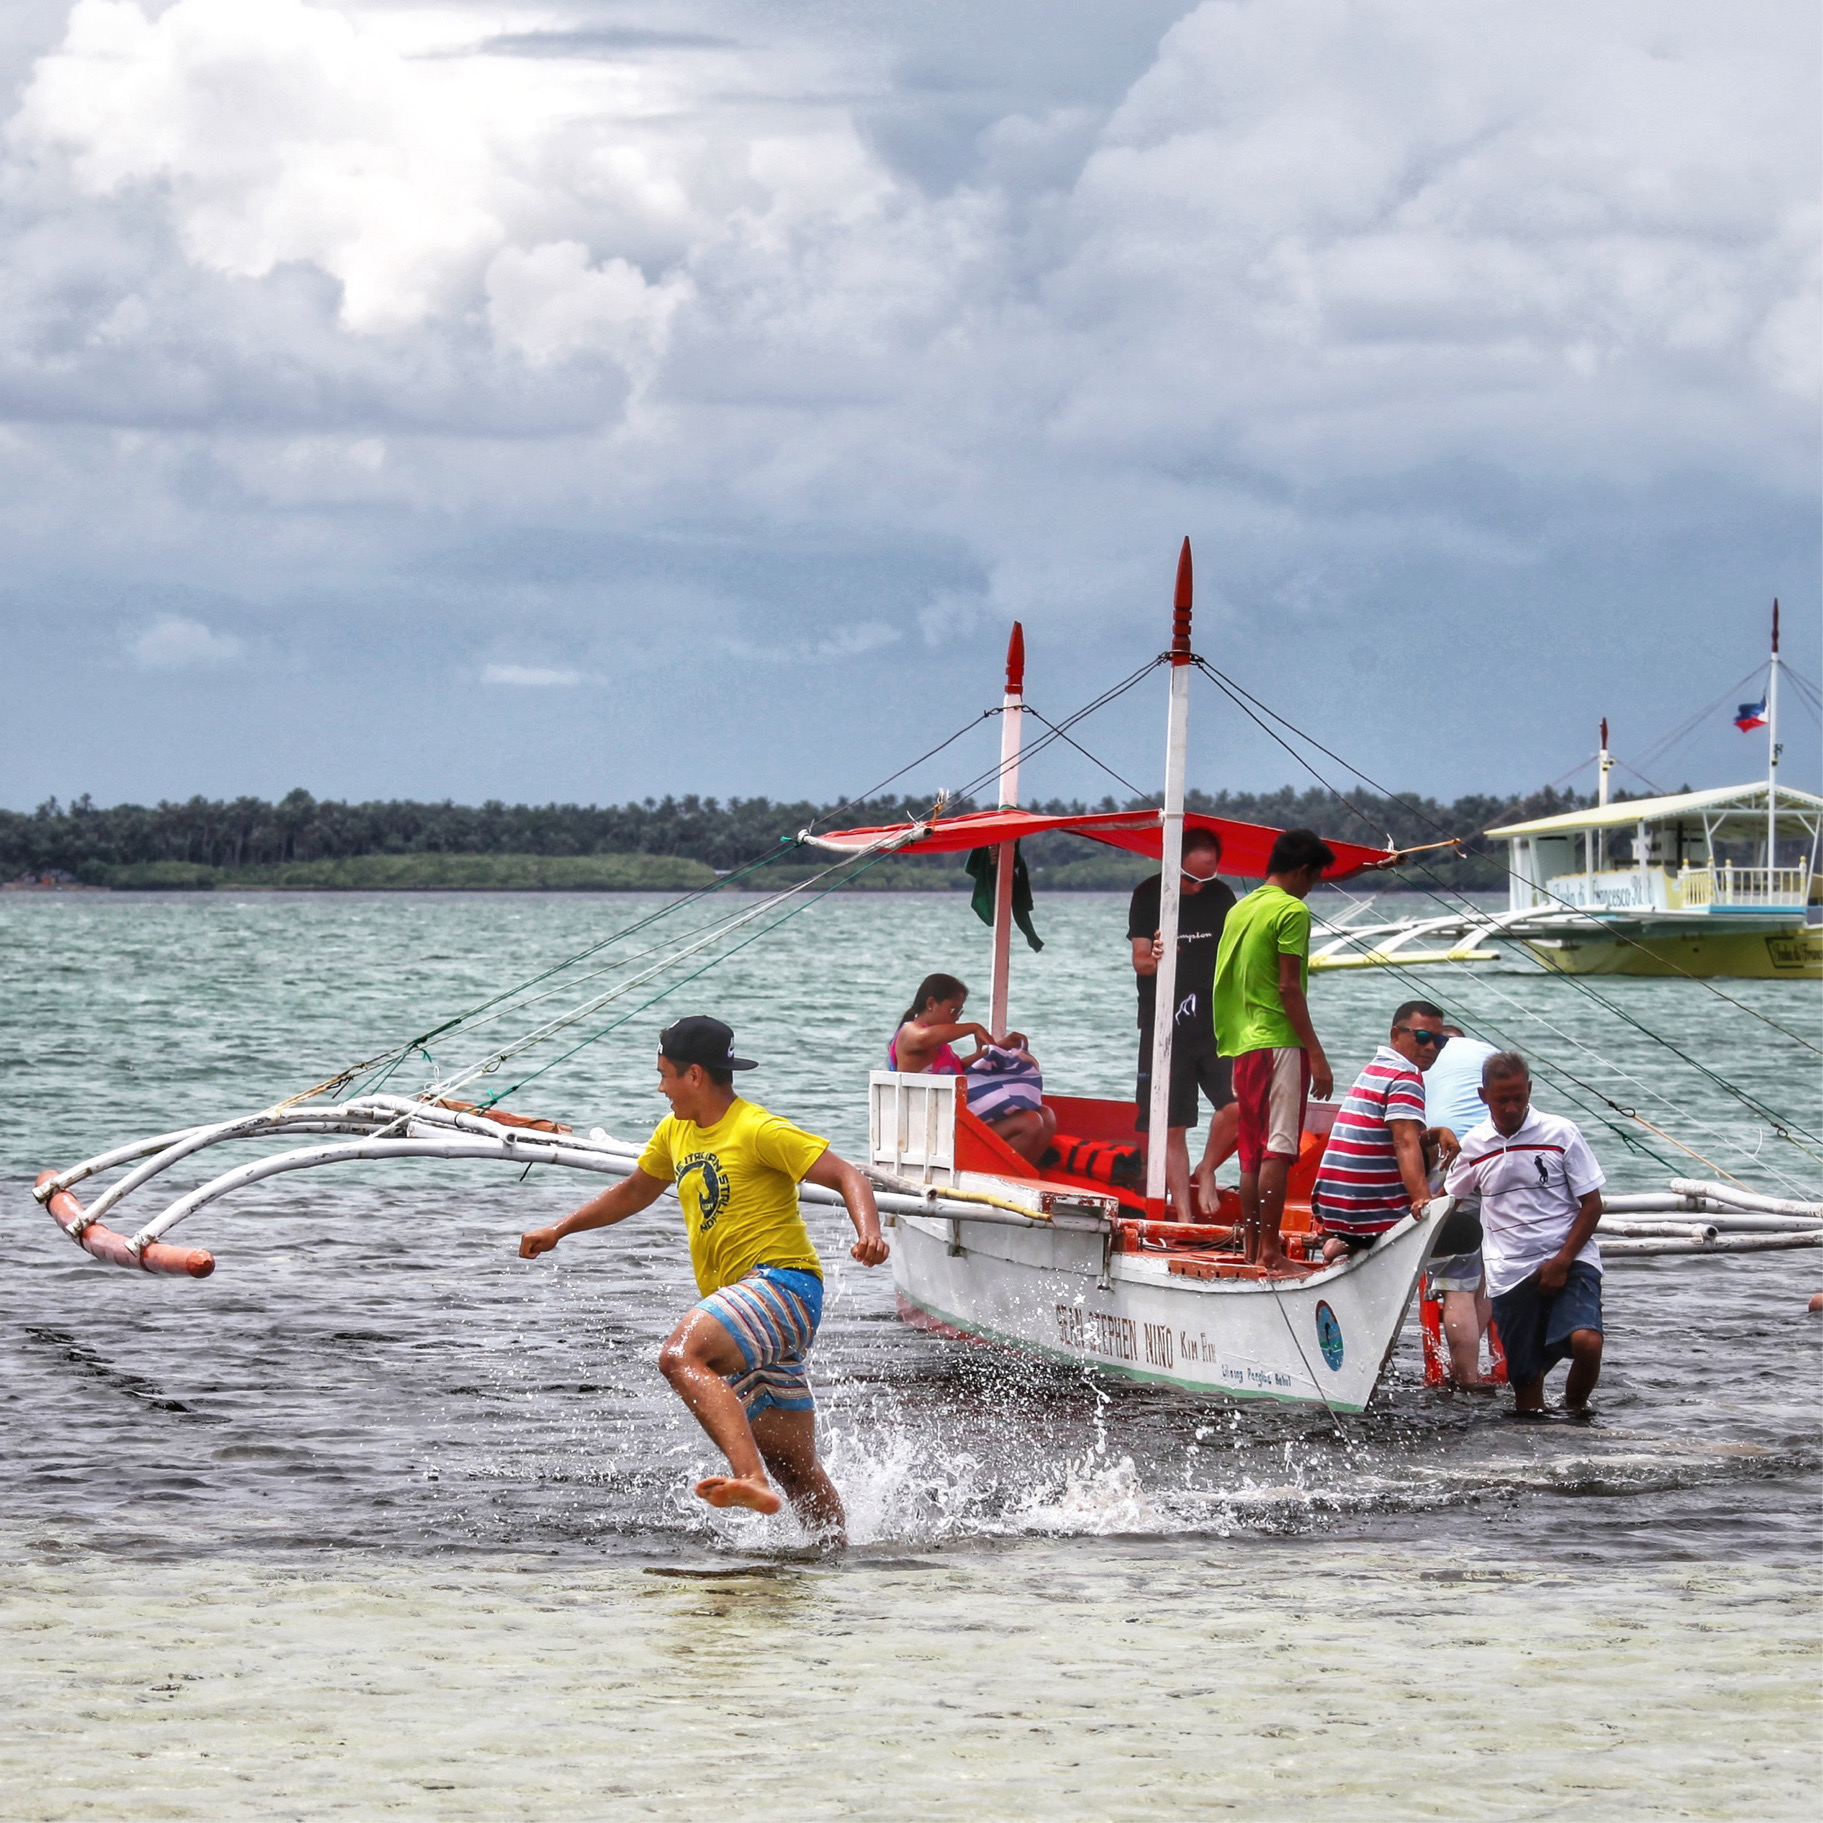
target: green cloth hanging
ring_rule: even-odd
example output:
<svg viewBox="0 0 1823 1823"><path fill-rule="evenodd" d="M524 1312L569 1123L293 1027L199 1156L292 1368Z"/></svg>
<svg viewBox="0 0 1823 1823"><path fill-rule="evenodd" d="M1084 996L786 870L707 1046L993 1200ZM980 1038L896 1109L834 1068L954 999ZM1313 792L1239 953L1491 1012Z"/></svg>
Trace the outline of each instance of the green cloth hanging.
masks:
<svg viewBox="0 0 1823 1823"><path fill-rule="evenodd" d="M993 923L997 888L998 845L973 849L967 857L966 871L975 882L971 902L976 915L991 927ZM1032 951L1042 951L1043 943L1036 933L1032 921L1033 897L1028 872L1019 844L1015 840L1012 903L1013 917Z"/></svg>

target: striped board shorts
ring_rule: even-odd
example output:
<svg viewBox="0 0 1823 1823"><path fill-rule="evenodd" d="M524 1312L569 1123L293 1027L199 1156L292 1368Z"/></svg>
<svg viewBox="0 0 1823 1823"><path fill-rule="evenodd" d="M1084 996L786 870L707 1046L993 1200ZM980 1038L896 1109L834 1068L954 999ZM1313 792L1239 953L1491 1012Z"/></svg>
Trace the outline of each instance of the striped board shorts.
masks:
<svg viewBox="0 0 1823 1823"><path fill-rule="evenodd" d="M806 1359L821 1320L823 1288L819 1275L802 1270L757 1266L736 1283L721 1288L701 1300L697 1307L712 1316L734 1339L746 1364L745 1372L727 1377L750 1419L767 1410L815 1411L815 1402L809 1380Z"/></svg>

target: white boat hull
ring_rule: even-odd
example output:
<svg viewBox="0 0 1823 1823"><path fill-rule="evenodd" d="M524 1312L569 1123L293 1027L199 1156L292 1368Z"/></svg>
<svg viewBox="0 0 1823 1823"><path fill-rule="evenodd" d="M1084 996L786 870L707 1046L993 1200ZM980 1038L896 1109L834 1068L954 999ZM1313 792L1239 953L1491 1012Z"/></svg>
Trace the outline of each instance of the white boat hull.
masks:
<svg viewBox="0 0 1823 1823"><path fill-rule="evenodd" d="M901 1315L920 1326L1097 1368L1120 1377L1208 1394L1322 1404L1338 1412L1362 1411L1376 1388L1418 1284L1438 1221L1403 1222L1370 1250L1302 1280L1198 1279L1170 1273L1164 1254L1107 1252L1107 1235L1094 1227L998 1226L935 1217L901 1216L895 1222L892 1257Z"/></svg>

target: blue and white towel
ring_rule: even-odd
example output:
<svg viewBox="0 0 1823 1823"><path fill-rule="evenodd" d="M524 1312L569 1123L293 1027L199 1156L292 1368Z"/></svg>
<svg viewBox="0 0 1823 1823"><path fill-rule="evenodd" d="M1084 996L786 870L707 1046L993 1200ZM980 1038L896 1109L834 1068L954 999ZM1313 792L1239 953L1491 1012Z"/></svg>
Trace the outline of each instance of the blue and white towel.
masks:
<svg viewBox="0 0 1823 1823"><path fill-rule="evenodd" d="M994 1121L1018 1112L1035 1110L1042 1106L1042 1074L1036 1063L1019 1050L988 1046L969 1065L966 1075L969 1111L981 1120Z"/></svg>

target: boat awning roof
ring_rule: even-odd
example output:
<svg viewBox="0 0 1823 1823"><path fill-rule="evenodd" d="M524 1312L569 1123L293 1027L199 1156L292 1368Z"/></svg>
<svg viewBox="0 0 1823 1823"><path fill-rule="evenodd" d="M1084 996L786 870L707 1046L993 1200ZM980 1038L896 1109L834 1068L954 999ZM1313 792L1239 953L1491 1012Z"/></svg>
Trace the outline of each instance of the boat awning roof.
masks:
<svg viewBox="0 0 1823 1823"><path fill-rule="evenodd" d="M895 836L906 836L903 847L925 853L959 852L1050 833L1072 834L1159 861L1162 851L1162 811L1151 810L1048 815L1020 810L990 810L937 819L927 824L905 823L848 830L804 837L816 846L837 852L860 852ZM1184 827L1212 830L1222 841L1222 874L1243 877L1263 877L1278 829L1187 812ZM1388 858L1391 852L1325 838L1337 859L1324 878L1343 879Z"/></svg>
<svg viewBox="0 0 1823 1823"><path fill-rule="evenodd" d="M1767 785L1763 782L1658 797L1628 800L1536 820L1487 829L1488 836L1501 838L1570 833L1584 830L1629 828L1643 821L1651 823L1724 816L1757 814L1763 825L1767 807ZM1813 821L1823 812L1823 798L1791 787L1778 787L1778 814Z"/></svg>

